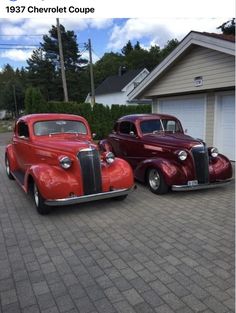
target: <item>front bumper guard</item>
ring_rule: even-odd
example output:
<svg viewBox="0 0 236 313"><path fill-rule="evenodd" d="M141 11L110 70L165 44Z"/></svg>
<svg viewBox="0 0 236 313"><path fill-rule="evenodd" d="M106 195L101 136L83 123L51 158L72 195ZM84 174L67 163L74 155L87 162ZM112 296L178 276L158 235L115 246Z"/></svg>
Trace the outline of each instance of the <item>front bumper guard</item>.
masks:
<svg viewBox="0 0 236 313"><path fill-rule="evenodd" d="M219 181L212 183L201 184L190 186L192 185L172 185L171 187L172 191L185 191L198 190L205 189L216 188L216 187L228 185L232 180L233 179L228 179L223 181Z"/></svg>
<svg viewBox="0 0 236 313"><path fill-rule="evenodd" d="M135 189L136 189L136 186L131 187L133 188L115 190L107 192L100 193L87 195L75 197L66 198L62 199L52 199L45 200L45 204L48 206L60 206L73 205L87 202L105 199L118 197L127 195Z"/></svg>

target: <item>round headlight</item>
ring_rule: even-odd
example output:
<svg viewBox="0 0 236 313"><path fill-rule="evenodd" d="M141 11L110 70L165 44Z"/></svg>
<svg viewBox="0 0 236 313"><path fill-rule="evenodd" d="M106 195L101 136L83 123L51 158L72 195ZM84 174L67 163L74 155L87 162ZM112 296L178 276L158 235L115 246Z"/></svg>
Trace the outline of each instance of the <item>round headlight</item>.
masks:
<svg viewBox="0 0 236 313"><path fill-rule="evenodd" d="M71 159L69 157L65 156L63 157L62 157L59 159L60 165L63 169L69 169L71 167L72 163Z"/></svg>
<svg viewBox="0 0 236 313"><path fill-rule="evenodd" d="M182 150L178 152L178 158L182 161L186 160L187 156L187 152L184 150Z"/></svg>
<svg viewBox="0 0 236 313"><path fill-rule="evenodd" d="M217 148L213 147L214 148L211 148L210 152L212 157L214 158L217 157L219 153Z"/></svg>
<svg viewBox="0 0 236 313"><path fill-rule="evenodd" d="M115 158L114 154L112 152L108 152L105 156L105 159L108 164L110 164L114 162Z"/></svg>

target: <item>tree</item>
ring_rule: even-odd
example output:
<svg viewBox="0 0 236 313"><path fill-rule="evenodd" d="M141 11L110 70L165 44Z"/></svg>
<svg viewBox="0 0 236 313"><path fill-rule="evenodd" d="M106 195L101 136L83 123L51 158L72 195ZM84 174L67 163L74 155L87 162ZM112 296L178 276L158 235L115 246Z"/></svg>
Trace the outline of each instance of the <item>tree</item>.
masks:
<svg viewBox="0 0 236 313"><path fill-rule="evenodd" d="M51 60L42 56L45 54L44 49L40 48L33 51L32 57L27 60L28 65L27 70L28 68L28 77L27 75L28 84L35 87L39 87L42 92L44 96L48 101L53 99L55 100L60 98L57 87L55 87L56 83L60 84L58 76L55 69L55 66Z"/></svg>
<svg viewBox="0 0 236 313"><path fill-rule="evenodd" d="M232 18L232 19L225 22L221 25L218 27L217 28L217 29L221 29L222 33L226 35L235 35L235 18Z"/></svg>
<svg viewBox="0 0 236 313"><path fill-rule="evenodd" d="M130 40L129 40L125 46L121 49L122 54L126 56L132 51L133 51L133 47Z"/></svg>
<svg viewBox="0 0 236 313"><path fill-rule="evenodd" d="M45 107L45 101L39 88L35 87L30 87L28 88L27 88L25 96L25 107L26 113L34 113L43 112Z"/></svg>
<svg viewBox="0 0 236 313"><path fill-rule="evenodd" d="M23 109L24 105L24 99L25 77L25 71L21 70L21 71L17 69L15 70L8 64L6 65L5 65L1 73L0 74L0 108L8 111L12 113L12 117L14 115L18 115L19 111Z"/></svg>
<svg viewBox="0 0 236 313"><path fill-rule="evenodd" d="M94 66L94 70L95 84L97 86L106 78L109 76L114 75L118 75L118 73L119 67L125 65L125 57L122 55L118 53L111 52L109 53L105 53L102 58L99 61L98 60Z"/></svg>
<svg viewBox="0 0 236 313"><path fill-rule="evenodd" d="M61 78L59 50L57 27L53 26L49 31L49 35L43 35L43 41L40 45L41 47L33 52L32 56L27 61L28 64L29 78L33 83L34 86L39 86L44 96L48 100L63 100L63 91ZM82 70L82 65L86 64L87 60L81 58L81 54L79 52L76 35L75 35L74 31L66 31L63 25L60 25L63 49L64 61L65 68L68 88L68 92L70 100L77 100L80 96L78 85L79 75Z"/></svg>
<svg viewBox="0 0 236 313"><path fill-rule="evenodd" d="M134 46L134 50L141 50L140 44L138 40Z"/></svg>
<svg viewBox="0 0 236 313"><path fill-rule="evenodd" d="M178 46L179 42L177 39L173 39L167 42L167 43L161 51L161 60L163 60L165 58Z"/></svg>

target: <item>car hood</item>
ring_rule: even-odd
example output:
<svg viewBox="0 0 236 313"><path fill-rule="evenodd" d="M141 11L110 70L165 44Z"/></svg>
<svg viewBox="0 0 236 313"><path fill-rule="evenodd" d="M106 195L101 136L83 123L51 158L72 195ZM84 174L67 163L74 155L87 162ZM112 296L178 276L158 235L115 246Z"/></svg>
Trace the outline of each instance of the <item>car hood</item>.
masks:
<svg viewBox="0 0 236 313"><path fill-rule="evenodd" d="M200 139L194 138L190 136L186 135L182 133L160 133L158 134L148 134L143 136L143 140L148 143L155 144L159 144L166 145L175 146L179 148L190 149L194 146L200 144L204 142Z"/></svg>
<svg viewBox="0 0 236 313"><path fill-rule="evenodd" d="M80 150L90 148L96 148L96 145L90 141L86 140L82 140L77 138L69 138L65 139L65 138L64 138L53 137L42 140L37 140L37 146L43 148L49 149L52 150L52 149L60 151L62 153L68 153L77 154Z"/></svg>

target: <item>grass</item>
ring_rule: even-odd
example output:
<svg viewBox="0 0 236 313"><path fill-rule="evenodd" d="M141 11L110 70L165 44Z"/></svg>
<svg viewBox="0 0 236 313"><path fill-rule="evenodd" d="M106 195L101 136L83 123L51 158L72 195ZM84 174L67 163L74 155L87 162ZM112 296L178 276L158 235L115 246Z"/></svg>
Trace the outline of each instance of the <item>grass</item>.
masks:
<svg viewBox="0 0 236 313"><path fill-rule="evenodd" d="M14 121L12 120L0 120L0 133L11 132L13 131L14 123Z"/></svg>

